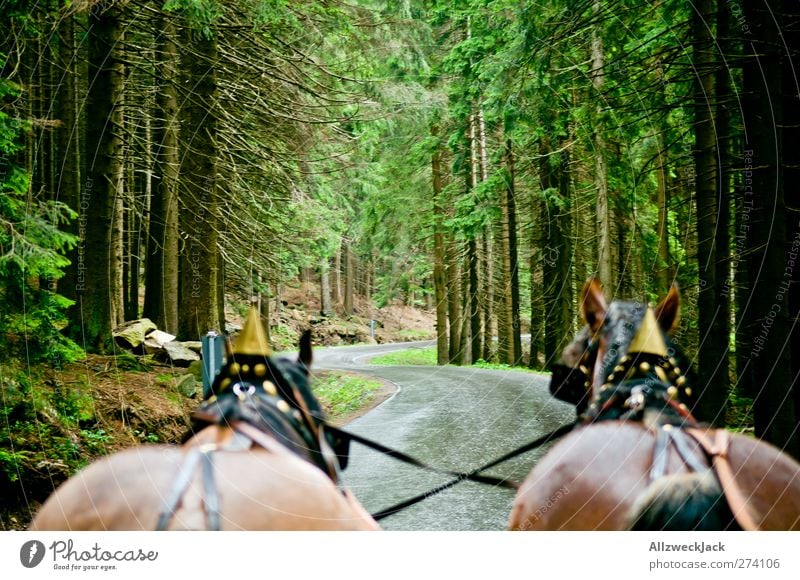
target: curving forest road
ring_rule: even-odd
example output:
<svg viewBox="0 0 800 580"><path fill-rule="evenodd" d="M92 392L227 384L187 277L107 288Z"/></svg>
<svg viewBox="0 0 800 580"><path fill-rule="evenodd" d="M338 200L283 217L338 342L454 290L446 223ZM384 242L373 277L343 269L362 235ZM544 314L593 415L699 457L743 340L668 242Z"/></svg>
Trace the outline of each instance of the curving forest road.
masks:
<svg viewBox="0 0 800 580"><path fill-rule="evenodd" d="M407 453L429 464L467 472L505 453L574 419L574 408L552 398L548 392L548 377L521 372L451 367L371 366L368 358L394 350L431 346L432 342L410 343L316 349L314 368L356 371L390 381L399 388L394 396L347 426L348 430ZM464 482L380 521L383 528L390 530L504 530L513 500L513 491L469 482ZM353 442L349 466L344 475L345 483L370 512L375 512L430 489L451 479L408 466ZM486 472L521 481L546 449L539 448Z"/></svg>

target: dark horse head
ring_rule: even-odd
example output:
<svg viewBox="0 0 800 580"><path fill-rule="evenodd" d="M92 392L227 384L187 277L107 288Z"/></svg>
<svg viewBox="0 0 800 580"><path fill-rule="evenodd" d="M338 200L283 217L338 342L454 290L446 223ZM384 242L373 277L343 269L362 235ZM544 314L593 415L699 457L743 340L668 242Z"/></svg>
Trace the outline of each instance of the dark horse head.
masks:
<svg viewBox="0 0 800 580"><path fill-rule="evenodd" d="M228 352L226 363L212 384L211 395L192 416L192 426L195 431L211 424L220 425L244 421L269 434L289 449L318 466L335 478L336 467L331 464L330 448L334 448L340 466L344 468L347 456L346 444L332 438L322 427L325 418L323 409L311 390L309 372L312 359L311 336L308 330L300 337L299 354L296 360L274 357L257 311L252 309L243 329Z"/></svg>
<svg viewBox="0 0 800 580"><path fill-rule="evenodd" d="M581 294L581 313L586 325L563 351L561 364L554 366L550 390L556 397L575 404L579 414L588 420L641 417L645 411L655 411L660 421L668 417L671 423L688 417L693 394L687 360L668 334L677 326L681 299L675 285L656 307L633 301L614 301L607 305L599 282L593 278L585 284Z"/></svg>

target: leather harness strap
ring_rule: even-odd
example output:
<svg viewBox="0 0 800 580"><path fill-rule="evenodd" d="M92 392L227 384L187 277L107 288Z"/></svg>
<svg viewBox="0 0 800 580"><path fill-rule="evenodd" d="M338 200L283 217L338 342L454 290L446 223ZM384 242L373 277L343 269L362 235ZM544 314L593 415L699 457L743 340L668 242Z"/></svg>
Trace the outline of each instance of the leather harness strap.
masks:
<svg viewBox="0 0 800 580"><path fill-rule="evenodd" d="M684 464L688 466L691 471L697 473L703 473L709 469L708 465L699 457L696 452L691 446L686 437L684 429L674 427L667 425L662 428L668 435Z"/></svg>
<svg viewBox="0 0 800 580"><path fill-rule="evenodd" d="M287 449L273 438L256 427L244 421L234 421L230 426L235 430L250 439L251 441L269 452L283 454L287 453Z"/></svg>
<svg viewBox="0 0 800 580"><path fill-rule="evenodd" d="M760 529L750 513L746 499L736 481L728 456L730 444L730 435L725 429L715 429L715 437L713 442L707 433L699 429L691 428L686 430L701 446L705 452L712 460L712 465L731 510L737 522L744 531L756 531Z"/></svg>
<svg viewBox="0 0 800 580"><path fill-rule="evenodd" d="M220 529L219 499L213 480L213 466L212 453L218 449L217 444L205 444L190 448L182 465L171 492L166 499L159 515L155 530L163 532L167 529L194 477L198 464L202 463L202 480L204 491L204 503L207 515L209 530L216 531Z"/></svg>

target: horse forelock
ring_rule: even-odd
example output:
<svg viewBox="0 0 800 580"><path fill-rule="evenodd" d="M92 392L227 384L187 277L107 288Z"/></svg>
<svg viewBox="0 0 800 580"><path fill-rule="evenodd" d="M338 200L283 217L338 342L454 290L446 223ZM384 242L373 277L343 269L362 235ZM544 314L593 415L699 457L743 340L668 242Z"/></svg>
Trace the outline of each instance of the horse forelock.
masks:
<svg viewBox="0 0 800 580"><path fill-rule="evenodd" d="M597 363L601 365L603 381L609 377L622 358L628 354L628 348L639 330L647 310L647 305L635 302L623 301L614 301L609 305L602 329L603 351Z"/></svg>

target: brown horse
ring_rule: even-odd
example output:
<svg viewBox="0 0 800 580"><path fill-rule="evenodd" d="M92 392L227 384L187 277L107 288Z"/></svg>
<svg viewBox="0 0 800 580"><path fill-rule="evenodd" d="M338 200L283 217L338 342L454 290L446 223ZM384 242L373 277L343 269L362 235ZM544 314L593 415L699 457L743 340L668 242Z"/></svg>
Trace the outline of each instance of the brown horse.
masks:
<svg viewBox="0 0 800 580"><path fill-rule="evenodd" d="M690 413L694 384L686 361L668 335L678 319L679 295L674 286L656 309L633 302L614 301L607 307L598 281L588 281L581 294L581 312L587 325L563 352L563 365L554 369L551 393L576 405L582 423L555 445L534 467L517 494L509 521L510 530L623 530L627 529L700 530L743 529L800 530L800 464L770 444L757 439L719 429L709 429L698 423Z"/></svg>
<svg viewBox="0 0 800 580"><path fill-rule="evenodd" d="M214 395L193 415L193 431L182 446L148 445L126 450L96 461L59 487L42 506L32 523L31 530L368 530L379 529L376 523L348 491L339 486L338 469L347 455L333 452L337 445L318 422L323 412L308 385L308 368L311 362L310 334L302 336L298 361L272 358L258 314L253 311L213 386Z"/></svg>

